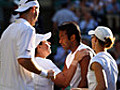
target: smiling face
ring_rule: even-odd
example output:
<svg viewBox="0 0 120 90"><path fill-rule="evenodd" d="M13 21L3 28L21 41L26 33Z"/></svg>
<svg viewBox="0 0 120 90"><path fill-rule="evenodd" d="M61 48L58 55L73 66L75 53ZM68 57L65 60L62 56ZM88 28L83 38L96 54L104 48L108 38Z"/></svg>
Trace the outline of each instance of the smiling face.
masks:
<svg viewBox="0 0 120 90"><path fill-rule="evenodd" d="M46 58L47 56L51 54L50 44L52 44L50 42L46 41L42 41L42 44L37 46L37 53L38 53L40 57Z"/></svg>
<svg viewBox="0 0 120 90"><path fill-rule="evenodd" d="M71 41L68 39L67 32L65 31L60 31L59 34L59 40L60 38L59 42L65 50L69 50L71 45Z"/></svg>

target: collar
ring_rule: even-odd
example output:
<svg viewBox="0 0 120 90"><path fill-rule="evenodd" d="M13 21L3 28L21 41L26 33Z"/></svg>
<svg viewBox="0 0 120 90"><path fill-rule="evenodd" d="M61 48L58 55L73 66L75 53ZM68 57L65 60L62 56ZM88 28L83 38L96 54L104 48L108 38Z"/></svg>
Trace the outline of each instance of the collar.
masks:
<svg viewBox="0 0 120 90"><path fill-rule="evenodd" d="M39 57L35 57L35 59L39 59L43 60L44 58Z"/></svg>
<svg viewBox="0 0 120 90"><path fill-rule="evenodd" d="M29 22L25 19L24 18L20 18L18 19L14 22L19 23L25 23L30 25L31 26Z"/></svg>

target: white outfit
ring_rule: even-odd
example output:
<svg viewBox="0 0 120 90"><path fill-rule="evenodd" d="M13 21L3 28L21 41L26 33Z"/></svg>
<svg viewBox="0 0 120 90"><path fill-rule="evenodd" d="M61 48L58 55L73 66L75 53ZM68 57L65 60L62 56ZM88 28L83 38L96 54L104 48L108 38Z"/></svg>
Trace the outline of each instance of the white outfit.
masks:
<svg viewBox="0 0 120 90"><path fill-rule="evenodd" d="M53 22L57 22L58 24L59 27L63 22L73 21L78 22L78 19L74 13L68 9L64 8L65 9L62 9L56 12L52 19Z"/></svg>
<svg viewBox="0 0 120 90"><path fill-rule="evenodd" d="M44 77L40 76L36 74L34 74L34 84L35 90L54 90L54 84L51 79L48 79ZM45 70L52 70L55 72L55 76L56 75L62 71L51 61L51 60L38 57L37 56L35 60L40 67Z"/></svg>
<svg viewBox="0 0 120 90"><path fill-rule="evenodd" d="M67 57L66 59L66 63L65 61L67 68L69 68L73 60L75 55L78 50L85 49L86 48L90 50L94 53L94 51L89 47L84 44L81 43L81 46L80 44L74 53L70 52ZM77 88L80 82L81 78L81 68L79 63L76 70L76 71L70 83L71 88Z"/></svg>
<svg viewBox="0 0 120 90"><path fill-rule="evenodd" d="M15 22L10 25L4 32L1 38L0 45L1 43L0 48L1 52L0 57L0 63L1 61L0 70L0 90L33 90L30 88L32 88L34 84L33 84L31 72L29 72L25 69L19 64L18 63L18 59L21 58L31 58L35 55L33 54L35 49L34 50L35 44L35 29L24 19L20 18Z"/></svg>
<svg viewBox="0 0 120 90"><path fill-rule="evenodd" d="M106 90L116 90L116 84L118 72L117 64L116 63L112 56L107 52L99 52L95 57L94 56L90 62L88 70L87 79L88 77L88 82L89 90L94 90L96 88L97 84L96 77L95 76L95 72L94 71L90 69L92 63L95 62L99 63L103 68L105 72L104 71L105 81L106 85L108 85L108 89Z"/></svg>

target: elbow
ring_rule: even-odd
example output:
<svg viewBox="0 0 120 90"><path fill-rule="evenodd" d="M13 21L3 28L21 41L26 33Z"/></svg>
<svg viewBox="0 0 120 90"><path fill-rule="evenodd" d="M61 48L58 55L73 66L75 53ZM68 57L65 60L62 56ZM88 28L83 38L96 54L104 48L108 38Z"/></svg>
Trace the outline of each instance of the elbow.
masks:
<svg viewBox="0 0 120 90"><path fill-rule="evenodd" d="M106 90L108 88L106 87L103 86L103 88L102 86L100 90Z"/></svg>
<svg viewBox="0 0 120 90"><path fill-rule="evenodd" d="M98 90L99 87L99 90L106 90L108 87L105 85L97 85L96 89L94 90Z"/></svg>
<svg viewBox="0 0 120 90"><path fill-rule="evenodd" d="M103 86L101 90L106 90L107 88L107 86Z"/></svg>
<svg viewBox="0 0 120 90"><path fill-rule="evenodd" d="M65 88L69 86L69 82L68 82L64 79L60 80L54 80L52 81L56 84L54 85L57 85L58 87Z"/></svg>
<svg viewBox="0 0 120 90"><path fill-rule="evenodd" d="M69 84L65 83L57 84L55 83L58 87L65 88L69 86Z"/></svg>
<svg viewBox="0 0 120 90"><path fill-rule="evenodd" d="M68 87L70 84L67 82L66 82L61 86L64 88Z"/></svg>

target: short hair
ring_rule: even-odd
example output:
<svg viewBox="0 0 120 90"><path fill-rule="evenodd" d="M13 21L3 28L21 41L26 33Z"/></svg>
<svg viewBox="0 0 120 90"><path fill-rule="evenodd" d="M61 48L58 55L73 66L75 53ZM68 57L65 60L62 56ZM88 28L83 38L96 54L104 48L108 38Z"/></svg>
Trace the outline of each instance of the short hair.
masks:
<svg viewBox="0 0 120 90"><path fill-rule="evenodd" d="M77 42L79 43L81 40L81 32L79 26L74 22L65 22L60 26L58 27L59 31L66 31L67 33L68 38L70 41L70 37L74 34L75 34Z"/></svg>
<svg viewBox="0 0 120 90"><path fill-rule="evenodd" d="M37 54L37 46L35 49L35 57ZM42 42L41 42L37 45L42 45Z"/></svg>

